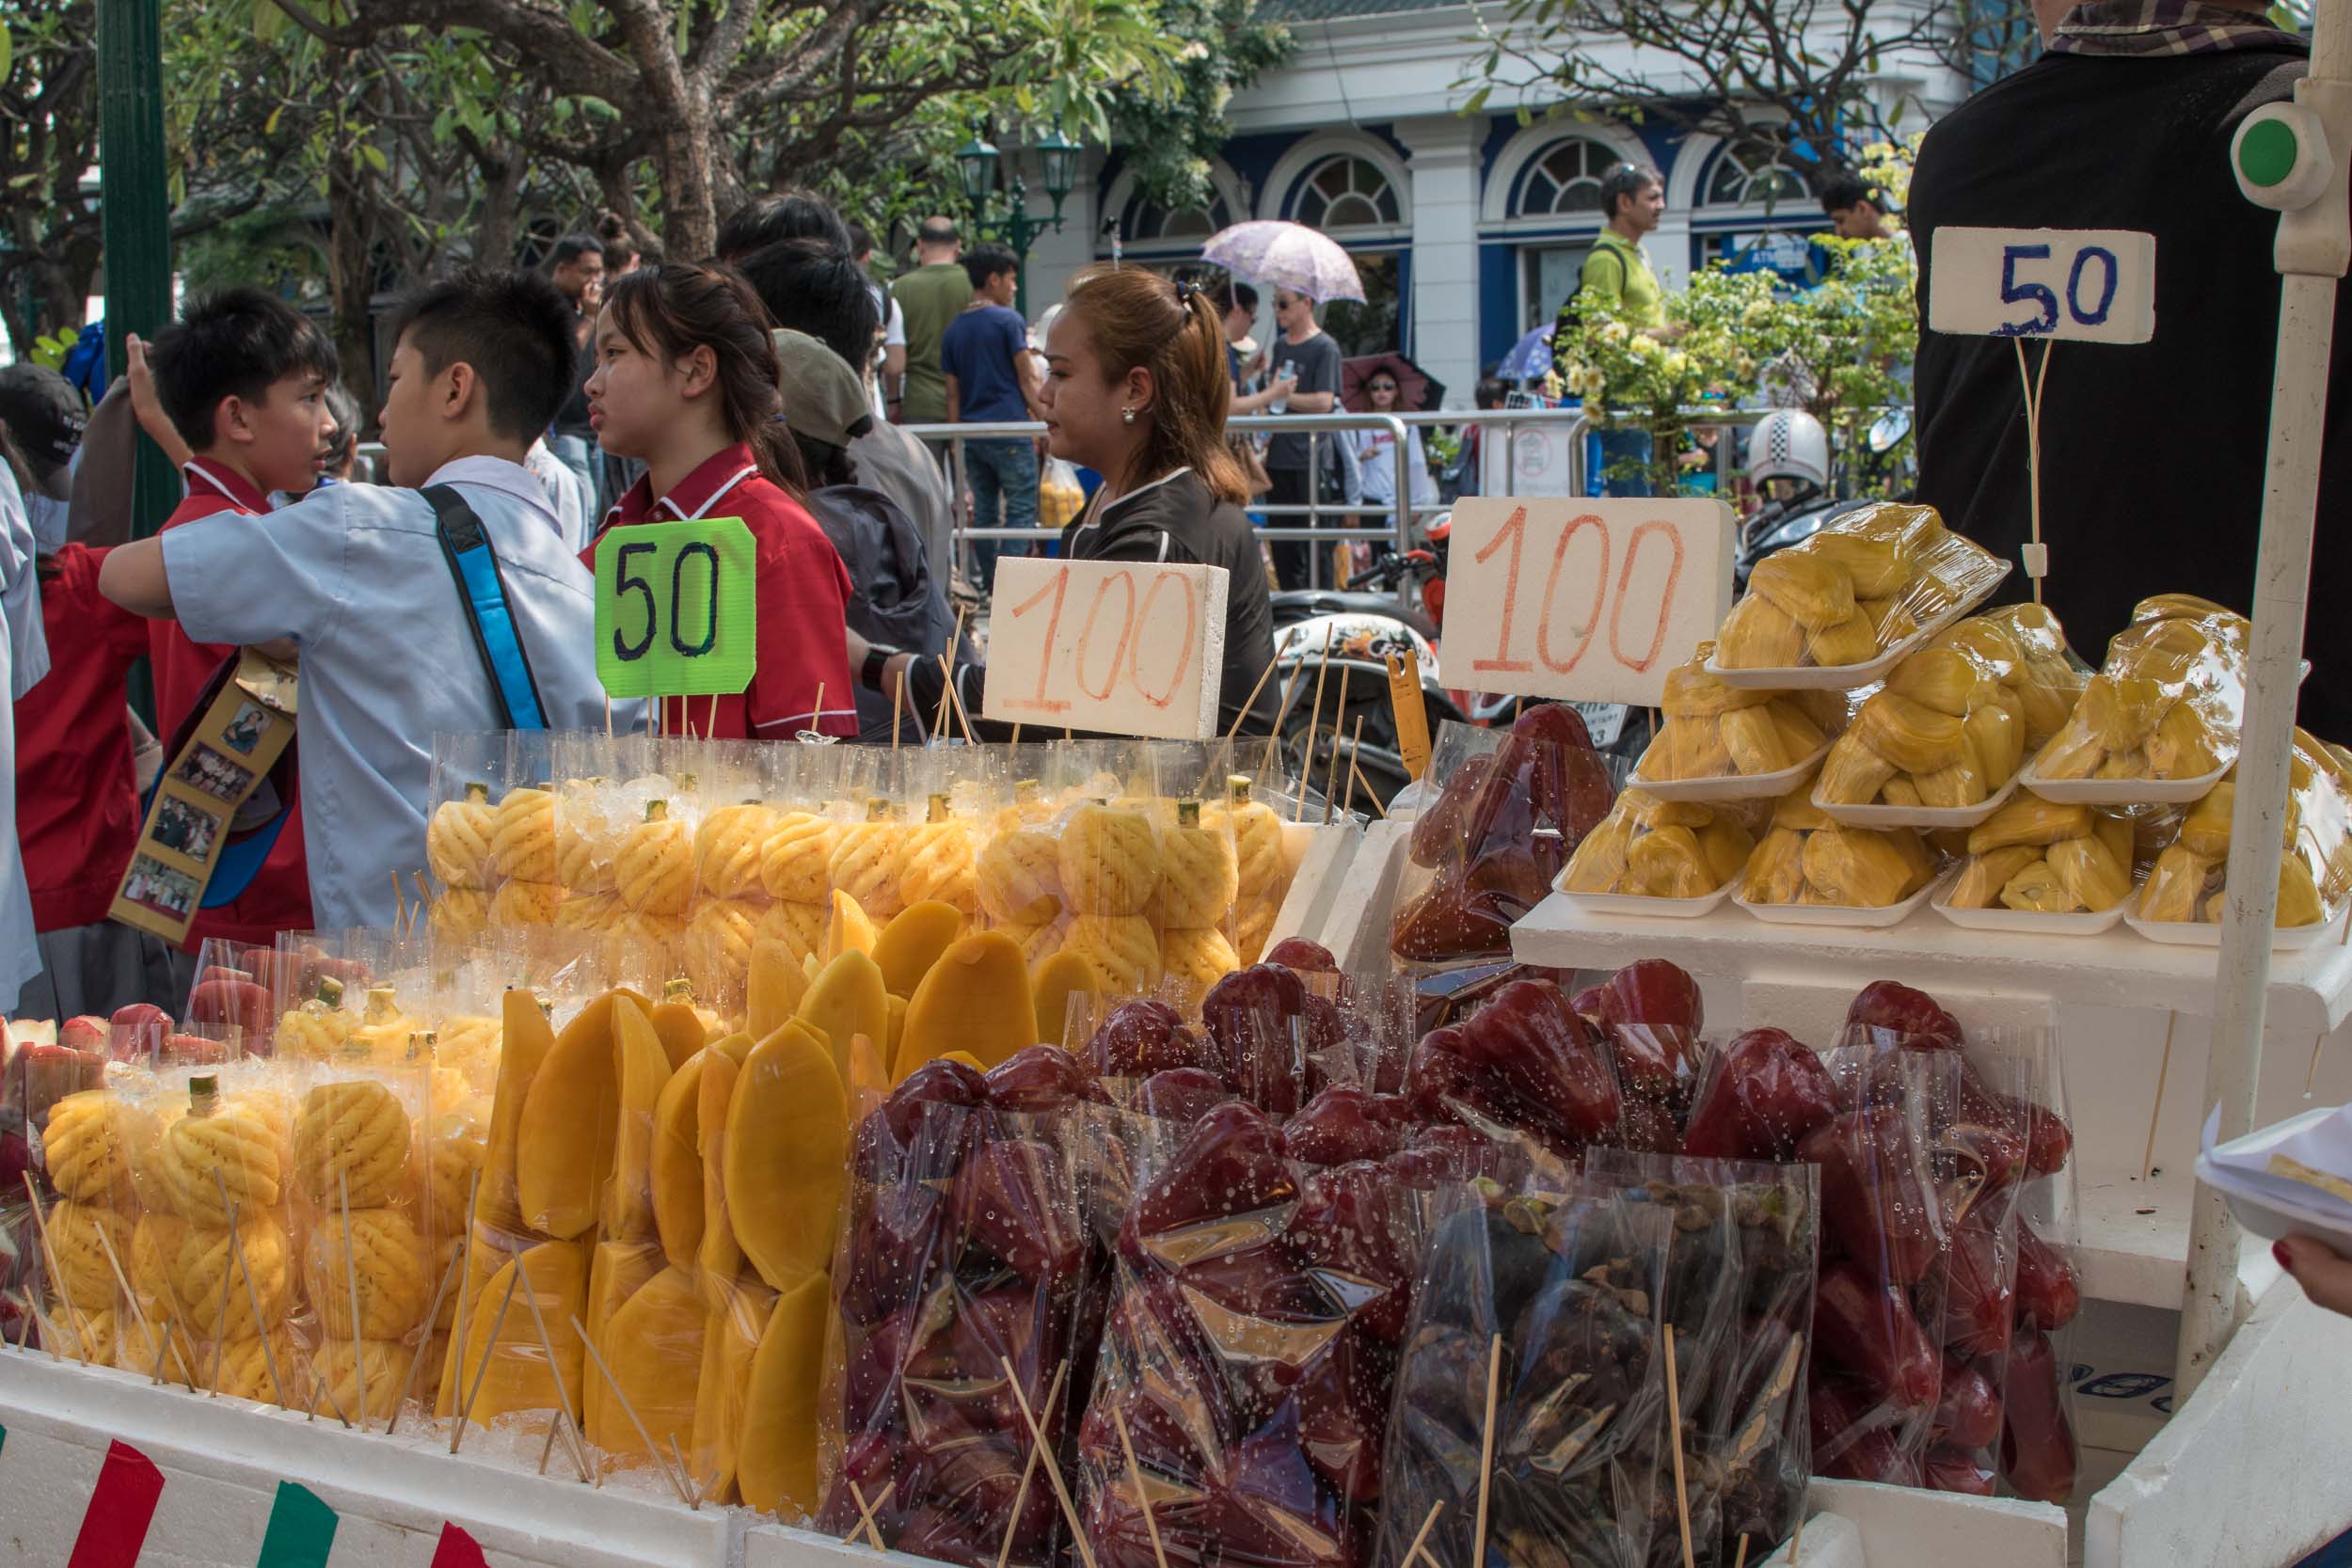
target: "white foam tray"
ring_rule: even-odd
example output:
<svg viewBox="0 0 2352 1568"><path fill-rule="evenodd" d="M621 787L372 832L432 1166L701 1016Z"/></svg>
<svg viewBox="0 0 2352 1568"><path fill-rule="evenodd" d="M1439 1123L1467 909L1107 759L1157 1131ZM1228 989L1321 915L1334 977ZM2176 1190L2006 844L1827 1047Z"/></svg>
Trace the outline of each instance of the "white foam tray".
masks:
<svg viewBox="0 0 2352 1568"><path fill-rule="evenodd" d="M1972 828L1989 819L2015 794L2020 779L2013 776L2002 789L1977 805L1954 808L1936 808L1877 804L1833 804L1820 799L1818 780L1810 799L1813 805L1838 822L1856 827L1882 829L1907 827L1925 830Z"/></svg>
<svg viewBox="0 0 2352 1568"><path fill-rule="evenodd" d="M1557 887L1560 895L1591 913L1653 919L1682 920L1702 917L1723 905L1740 879L1736 875L1712 893L1694 898L1682 899L1629 895L1579 893Z"/></svg>
<svg viewBox="0 0 2352 1568"><path fill-rule="evenodd" d="M1878 909L1834 906L1755 904L1736 895L1731 902L1760 922L1772 925L1881 929L1899 926L1934 895L1950 879L1947 871L1899 904Z"/></svg>
<svg viewBox="0 0 2352 1568"><path fill-rule="evenodd" d="M2153 921L2143 918L2138 911L2147 893L2144 887L2127 902L2124 919L2133 930L2150 941L2172 946L2216 948L2220 945L2222 927L2221 923ZM2345 911L2339 910L2321 923L2274 929L2273 952L2300 952L2340 936L2338 928L2345 919Z"/></svg>
<svg viewBox="0 0 2352 1568"><path fill-rule="evenodd" d="M1738 670L1720 667L1712 654L1701 668L1727 685L1741 689L1851 690L1882 681L1898 664L1947 627L1975 610L1996 590L2010 569L2010 563L2003 563L2002 573L1985 585L1981 591L1957 603L1921 626L1919 629L1867 663L1850 665L1778 667Z"/></svg>
<svg viewBox="0 0 2352 1568"><path fill-rule="evenodd" d="M2055 802L2119 806L2192 803L2202 799L2229 772L2230 763L2206 773L2181 780L2051 780L2041 777L2037 768L2046 746L2027 762L2019 778L2026 787L2039 797Z"/></svg>
<svg viewBox="0 0 2352 1568"><path fill-rule="evenodd" d="M1777 799L1804 782L1822 763L1835 740L1834 736L1803 761L1788 768L1758 775L1734 775L1703 779L1658 782L1643 777L1638 763L1628 783L1661 800L1703 802Z"/></svg>
<svg viewBox="0 0 2352 1568"><path fill-rule="evenodd" d="M1962 928L2019 934L2077 937L2097 935L2113 929L2137 896L2137 891L2106 911L2057 914L2010 910L2005 907L1968 909L1952 907L1947 901L1960 878L1957 872L1937 888L1931 906L1944 919Z"/></svg>

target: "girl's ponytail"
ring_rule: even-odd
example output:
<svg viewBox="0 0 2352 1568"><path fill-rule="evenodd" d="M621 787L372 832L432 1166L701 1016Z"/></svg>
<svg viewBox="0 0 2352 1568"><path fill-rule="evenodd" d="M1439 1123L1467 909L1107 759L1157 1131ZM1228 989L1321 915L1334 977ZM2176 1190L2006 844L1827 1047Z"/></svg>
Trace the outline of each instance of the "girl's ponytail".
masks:
<svg viewBox="0 0 2352 1568"><path fill-rule="evenodd" d="M805 501L807 485L800 454L783 420L779 364L771 340L769 317L753 287L732 268L667 262L632 271L612 284L605 303L620 331L644 351L675 362L701 344L711 348L716 361L716 386L727 432L749 447L764 476L800 500Z"/></svg>

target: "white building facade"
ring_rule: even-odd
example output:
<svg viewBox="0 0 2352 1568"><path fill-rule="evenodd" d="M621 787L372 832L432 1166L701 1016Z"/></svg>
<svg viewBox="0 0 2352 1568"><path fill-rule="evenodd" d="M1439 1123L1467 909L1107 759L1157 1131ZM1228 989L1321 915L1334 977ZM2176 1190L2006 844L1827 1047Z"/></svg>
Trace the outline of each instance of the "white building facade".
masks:
<svg viewBox="0 0 2352 1568"><path fill-rule="evenodd" d="M1557 98L1528 98L1531 124L1519 125L1519 103L1498 89L1475 117L1458 112L1473 88L1464 78L1483 55L1473 7L1454 0L1268 0L1261 14L1290 25L1296 46L1289 61L1232 103L1234 135L1212 167L1216 195L1207 206L1168 213L1143 199L1118 151L1089 160L1089 177L1068 201L1066 228L1038 243L1031 259L1031 302L1052 300L1076 266L1111 258L1165 268L1193 260L1216 229L1250 218L1295 219L1325 230L1349 249L1367 283L1368 306L1327 308L1326 324L1350 354L1399 348L1447 387L1447 405L1467 406L1478 376L1530 329L1553 319L1600 227L1598 185L1612 166L1631 160L1661 171L1668 203L1663 225L1645 242L1652 263L1670 290L1708 261L1778 233L1795 240L1827 227L1802 166L1708 135L1685 135L1654 117L1640 126L1563 113ZM1938 60L1887 58L1869 87L1882 118L1899 132L1915 131L1968 94L1970 83ZM1661 94L1695 88L1677 63L1606 42ZM1269 300L1262 300L1262 341L1272 328Z"/></svg>

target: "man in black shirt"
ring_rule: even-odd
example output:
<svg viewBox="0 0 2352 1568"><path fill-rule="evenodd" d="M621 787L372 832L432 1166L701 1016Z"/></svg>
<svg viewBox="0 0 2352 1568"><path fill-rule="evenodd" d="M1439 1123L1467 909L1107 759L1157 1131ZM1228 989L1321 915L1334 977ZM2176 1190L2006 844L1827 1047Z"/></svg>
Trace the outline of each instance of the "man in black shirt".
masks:
<svg viewBox="0 0 2352 1568"><path fill-rule="evenodd" d="M552 420L548 435L550 451L580 479L588 499L592 525L601 523L605 489L600 481L601 465L584 388L595 368L594 337L604 278L603 244L594 234L577 233L559 241L549 256L549 278L572 306L578 355L571 391Z"/></svg>
<svg viewBox="0 0 2352 1568"><path fill-rule="evenodd" d="M2052 351L2040 424L2042 515L2051 564L2044 595L2080 655L2095 664L2139 598L2182 590L2249 610L2262 500L2280 290L2271 256L2279 217L2243 198L2228 155L2235 126L2256 107L2288 99L2309 58L2306 41L2265 23L2261 5L2211 0L2090 0L2044 22L2049 52L2034 65L1979 94L1929 131L1909 195L1922 321L1915 389L1920 448L1919 499L1938 507L1947 523L2014 563L2029 535L2027 437L2014 342L1926 330L1936 229L1947 227L2142 230L2155 235L2155 335L2147 344L2045 343L2026 350L2035 372ZM2352 653L2346 646L2352 557L2331 529L2352 514L2352 290L2339 296L2306 652L2314 668L2302 691L2302 721L2326 739L2352 739ZM2006 599L2030 595L2022 566L2004 586Z"/></svg>
<svg viewBox="0 0 2352 1568"><path fill-rule="evenodd" d="M1336 341L1319 327L1314 316L1314 302L1294 289L1276 289L1276 319L1281 334L1270 352L1276 382L1291 384L1287 397L1270 407L1277 413L1323 414L1336 410L1341 378L1341 353ZM1303 505L1319 486L1318 499L1329 499L1330 486L1320 478L1324 467L1333 461L1332 441L1346 438L1343 433L1327 433L1312 442L1306 434L1279 434L1271 436L1263 458L1272 484L1266 500L1273 505ZM1308 588L1311 571L1311 545L1304 541L1276 541L1270 547L1279 584L1285 591ZM1268 517L1273 527L1302 528L1310 523L1305 514L1276 514ZM1327 523L1318 518L1315 526L1338 526L1338 520Z"/></svg>

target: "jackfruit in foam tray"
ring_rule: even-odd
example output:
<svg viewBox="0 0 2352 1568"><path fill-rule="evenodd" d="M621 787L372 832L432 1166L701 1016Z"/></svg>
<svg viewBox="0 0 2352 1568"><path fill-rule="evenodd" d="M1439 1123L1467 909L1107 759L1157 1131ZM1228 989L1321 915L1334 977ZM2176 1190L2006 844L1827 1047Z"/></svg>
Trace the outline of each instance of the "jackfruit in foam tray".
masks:
<svg viewBox="0 0 2352 1568"><path fill-rule="evenodd" d="M2130 625L2110 641L2102 670L2088 682L2071 717L2035 760L2034 774L2042 780L2177 781L2205 776L2235 760L2245 703L2250 623L2224 608L2191 595L2169 594L2148 598L2135 608Z"/></svg>
<svg viewBox="0 0 2352 1568"><path fill-rule="evenodd" d="M1932 508L1884 501L1849 514L1815 535L1757 563L1747 593L1725 618L1717 637L1716 669L1735 671L1852 666L1868 664L1931 625L1982 599L2008 571L2004 563L1973 543L1947 531Z"/></svg>
<svg viewBox="0 0 2352 1568"><path fill-rule="evenodd" d="M2352 751L2321 742L2298 728L2294 735L2286 818L2283 832L2276 926L2282 928L2320 924L2333 917L2352 894L2352 825L2347 822L2348 802L2352 802ZM2236 778L2235 767L2211 792L2181 814L2177 832L2159 852L2149 874L2138 918L2153 922L2217 924L2223 916Z"/></svg>
<svg viewBox="0 0 2352 1568"><path fill-rule="evenodd" d="M1770 825L1746 861L1740 895L1750 904L1883 909L1901 902L1932 882L1940 867L1934 851L1916 831L1907 828L1878 830L1841 826L1809 800L1811 784L1804 783L1773 803Z"/></svg>
<svg viewBox="0 0 2352 1568"><path fill-rule="evenodd" d="M1752 854L1770 804L1663 801L1634 786L1622 791L1608 816L1580 844L1560 879L1559 889L1569 894L1612 895L1679 899L1704 898L1737 879Z"/></svg>
<svg viewBox="0 0 2352 1568"><path fill-rule="evenodd" d="M1707 672L1705 665L1717 644L1700 643L1690 661L1667 673L1661 700L1663 725L1638 763L1634 782L1661 784L1753 777L1783 771L1813 757L1850 722L1850 705L1844 694L1832 691L1773 691L1733 687Z"/></svg>
<svg viewBox="0 0 2352 1568"><path fill-rule="evenodd" d="M2045 800L2022 792L1966 835L1968 856L1945 902L1958 909L2004 909L2022 912L2056 914L2105 912L2132 894L2137 824L2131 812Z"/></svg>

